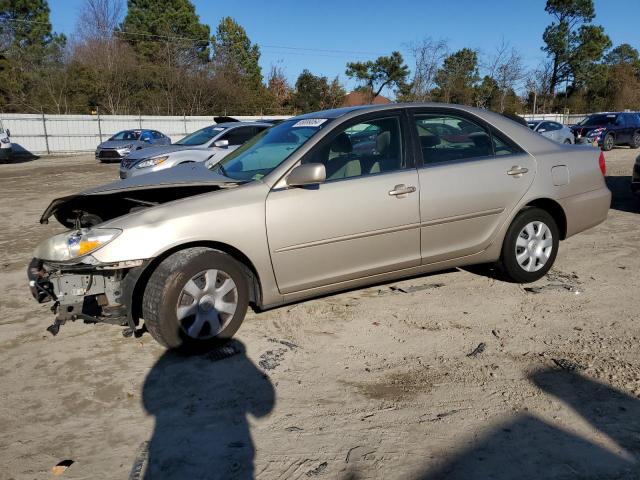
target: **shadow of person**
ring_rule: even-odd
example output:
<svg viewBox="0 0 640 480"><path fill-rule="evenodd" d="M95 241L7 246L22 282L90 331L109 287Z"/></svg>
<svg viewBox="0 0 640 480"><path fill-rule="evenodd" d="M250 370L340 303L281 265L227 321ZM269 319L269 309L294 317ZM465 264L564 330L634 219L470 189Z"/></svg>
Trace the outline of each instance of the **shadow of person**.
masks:
<svg viewBox="0 0 640 480"><path fill-rule="evenodd" d="M608 188L612 193L612 199L611 208L620 211L632 213L640 213L640 200L631 192L631 176L621 175L623 176L607 176L605 180Z"/></svg>
<svg viewBox="0 0 640 480"><path fill-rule="evenodd" d="M414 477L425 480L458 479L472 480L489 479L590 479L640 479L640 401L624 393L589 379L577 373L548 369L531 374L530 380L544 392L569 406L600 432L606 434L617 446L605 445L568 430L563 426L528 413L521 414L474 440L471 446L442 461L438 466L429 468Z"/></svg>
<svg viewBox="0 0 640 480"><path fill-rule="evenodd" d="M155 427L149 444L144 474L144 480L195 479L253 479L254 448L247 416L262 417L271 413L275 403L274 389L270 381L246 356L244 346L236 340L231 345L239 352L228 358L214 360L212 356L188 357L172 352L166 352L153 367L146 379L143 388L143 404L146 410L155 417Z"/></svg>

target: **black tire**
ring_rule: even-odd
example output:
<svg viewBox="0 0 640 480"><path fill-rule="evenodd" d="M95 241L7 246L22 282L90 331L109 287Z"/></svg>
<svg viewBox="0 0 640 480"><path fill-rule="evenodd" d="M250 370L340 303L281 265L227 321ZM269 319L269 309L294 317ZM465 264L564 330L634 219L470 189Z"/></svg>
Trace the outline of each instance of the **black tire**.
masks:
<svg viewBox="0 0 640 480"><path fill-rule="evenodd" d="M150 277L144 291L142 303L142 315L147 329L153 338L168 349L179 349L188 353L201 353L229 340L239 328L246 314L249 301L249 282L241 264L229 255L219 251L201 247L187 249L174 253L160 263ZM191 338L180 325L176 311L182 290L186 283L196 275L208 269L221 270L231 277L237 288L237 307L232 317L215 337L204 339Z"/></svg>
<svg viewBox="0 0 640 480"><path fill-rule="evenodd" d="M630 148L635 149L640 148L640 131L637 131L633 134L631 142L629 144Z"/></svg>
<svg viewBox="0 0 640 480"><path fill-rule="evenodd" d="M559 243L559 230L555 221L551 215L546 211L542 209L534 207L527 207L517 214L506 233L503 243L501 255L498 265L504 279L516 283L528 283L533 282L541 278L549 271L553 264L557 254ZM527 224L532 222L542 222L549 228L552 238L552 251L547 261L539 270L531 272L525 270L518 262L516 256L516 242L520 234Z"/></svg>
<svg viewBox="0 0 640 480"><path fill-rule="evenodd" d="M608 151L612 150L615 145L615 139L613 135L609 133L605 137L602 143L602 150L604 151Z"/></svg>

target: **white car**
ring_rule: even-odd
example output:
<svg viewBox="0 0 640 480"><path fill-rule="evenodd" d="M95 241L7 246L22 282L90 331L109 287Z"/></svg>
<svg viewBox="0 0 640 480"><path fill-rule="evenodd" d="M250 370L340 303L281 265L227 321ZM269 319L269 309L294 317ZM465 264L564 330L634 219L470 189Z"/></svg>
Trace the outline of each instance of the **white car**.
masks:
<svg viewBox="0 0 640 480"><path fill-rule="evenodd" d="M5 130L1 120L0 119L0 160L7 160L11 157L12 149L12 145L10 139L10 132L7 128Z"/></svg>
<svg viewBox="0 0 640 480"><path fill-rule="evenodd" d="M530 120L526 123L532 130L544 136L560 143L569 144L575 143L574 135L570 128L558 122L542 120Z"/></svg>
<svg viewBox="0 0 640 480"><path fill-rule="evenodd" d="M192 133L171 145L154 146L132 152L122 159L120 166L120 178L125 179L170 168L181 164L206 161L217 162L255 136L274 124L263 122L242 122L234 121L215 124Z"/></svg>

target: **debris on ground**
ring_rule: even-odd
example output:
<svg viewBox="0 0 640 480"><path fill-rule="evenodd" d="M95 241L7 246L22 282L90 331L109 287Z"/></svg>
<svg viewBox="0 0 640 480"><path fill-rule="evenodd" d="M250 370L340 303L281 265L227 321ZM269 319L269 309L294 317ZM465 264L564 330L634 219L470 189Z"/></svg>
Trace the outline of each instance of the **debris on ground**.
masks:
<svg viewBox="0 0 640 480"><path fill-rule="evenodd" d="M288 347L290 350L294 350L299 347L299 346L291 342L285 340L281 340L273 338L268 338L269 341L274 343L278 343Z"/></svg>
<svg viewBox="0 0 640 480"><path fill-rule="evenodd" d="M442 287L446 285L442 283L432 283L428 284L415 286L405 287L390 286L389 289L394 292L407 293L414 293L420 291L434 289Z"/></svg>
<svg viewBox="0 0 640 480"><path fill-rule="evenodd" d="M577 295L578 294L582 293L582 286L578 276L574 273L567 274L559 271L552 271L546 274L546 278L550 282L546 285L535 287L526 287L523 289L527 292L536 294L554 290L563 290L571 292Z"/></svg>
<svg viewBox="0 0 640 480"><path fill-rule="evenodd" d="M482 341L471 353L467 354L467 357L469 357L473 358L479 355L484 352L486 348L486 344Z"/></svg>
<svg viewBox="0 0 640 480"><path fill-rule="evenodd" d="M561 358L562 359L555 359L554 357L553 361L557 366L564 370L569 371L583 370L584 368L583 366L577 363L570 360Z"/></svg>
<svg viewBox="0 0 640 480"><path fill-rule="evenodd" d="M129 475L128 480L140 480L143 478L144 468L148 460L149 448L149 441L144 441L139 446Z"/></svg>
<svg viewBox="0 0 640 480"><path fill-rule="evenodd" d="M53 475L58 476L62 475L74 462L73 460L67 459L61 461L53 467L52 466L52 471Z"/></svg>
<svg viewBox="0 0 640 480"><path fill-rule="evenodd" d="M264 353L260 356L259 364L263 369L268 370L272 370L278 367L282 361L285 353L290 351L284 348L280 348L273 350L269 350Z"/></svg>
<svg viewBox="0 0 640 480"><path fill-rule="evenodd" d="M290 426L285 428L285 430L289 432L301 432L305 430L301 428L296 426Z"/></svg>
<svg viewBox="0 0 640 480"><path fill-rule="evenodd" d="M491 331L492 335L498 339L500 339L500 334L499 330L495 329Z"/></svg>
<svg viewBox="0 0 640 480"><path fill-rule="evenodd" d="M524 290L529 293L535 293L533 294L543 293L546 291L551 291L555 290L556 291L563 290L571 292L576 294L580 294L582 292L576 286L567 284L548 284L543 286L535 287L525 287Z"/></svg>
<svg viewBox="0 0 640 480"><path fill-rule="evenodd" d="M306 476L310 477L314 476L321 475L324 471L327 468L328 464L327 462L322 462L322 463L318 465L315 469L310 470L306 472Z"/></svg>
<svg viewBox="0 0 640 480"><path fill-rule="evenodd" d="M227 344L216 348L206 353L205 357L212 361L216 361L224 359L232 356L240 352L240 349L235 341L233 341Z"/></svg>

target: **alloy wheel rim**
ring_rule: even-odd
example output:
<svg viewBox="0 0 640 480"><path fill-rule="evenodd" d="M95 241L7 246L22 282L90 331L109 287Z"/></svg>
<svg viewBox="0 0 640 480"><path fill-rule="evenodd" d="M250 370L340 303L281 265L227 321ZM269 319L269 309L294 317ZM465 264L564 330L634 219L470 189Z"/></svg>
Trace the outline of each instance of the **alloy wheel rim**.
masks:
<svg viewBox="0 0 640 480"><path fill-rule="evenodd" d="M534 221L527 224L520 232L516 241L515 251L516 259L521 268L527 272L535 272L543 268L547 263L553 251L553 239L551 231L545 223L540 221Z"/></svg>
<svg viewBox="0 0 640 480"><path fill-rule="evenodd" d="M613 146L613 138L610 136L608 136L605 141L607 148L612 148Z"/></svg>
<svg viewBox="0 0 640 480"><path fill-rule="evenodd" d="M219 334L228 324L234 315L238 304L238 290L236 284L228 273L218 269L209 269L196 274L187 281L180 292L176 309L177 320L180 328L188 337L199 340L204 340L212 338Z"/></svg>

